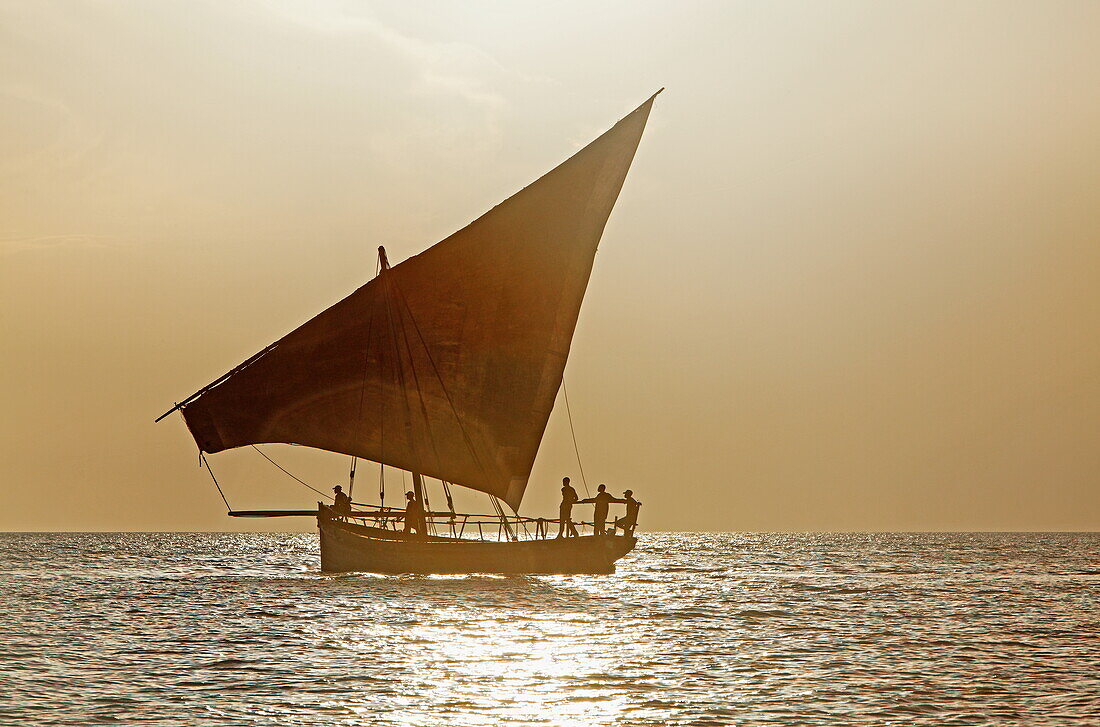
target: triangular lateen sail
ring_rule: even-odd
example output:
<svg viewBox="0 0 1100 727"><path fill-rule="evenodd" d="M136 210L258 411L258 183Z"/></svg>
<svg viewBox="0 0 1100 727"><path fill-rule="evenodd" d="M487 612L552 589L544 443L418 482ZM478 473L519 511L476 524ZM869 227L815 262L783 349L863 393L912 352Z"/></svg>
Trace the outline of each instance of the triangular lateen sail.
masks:
<svg viewBox="0 0 1100 727"><path fill-rule="evenodd" d="M352 455L422 473L497 496L517 510L558 390L597 246L633 158L652 105L652 97L616 125L552 171L453 235L380 275L294 331L182 407L185 420L201 450L210 453L257 443L293 443Z"/></svg>

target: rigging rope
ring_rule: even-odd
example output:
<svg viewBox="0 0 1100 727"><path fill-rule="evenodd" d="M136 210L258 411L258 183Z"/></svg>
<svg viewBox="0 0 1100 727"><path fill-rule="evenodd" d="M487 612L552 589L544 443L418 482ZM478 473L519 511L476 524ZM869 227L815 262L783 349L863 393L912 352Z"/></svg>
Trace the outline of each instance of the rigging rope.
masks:
<svg viewBox="0 0 1100 727"><path fill-rule="evenodd" d="M472 456L474 463L489 480L489 474L487 468L479 456L467 431L454 403L453 399L441 375L425 339L402 291L394 283L393 287L405 309L423 348L435 376L439 383L462 435L467 448Z"/></svg>
<svg viewBox="0 0 1100 727"><path fill-rule="evenodd" d="M213 481L221 498L229 511L233 510L219 484L206 458L204 453L200 451L200 462L205 466Z"/></svg>
<svg viewBox="0 0 1100 727"><path fill-rule="evenodd" d="M401 324L401 335L405 345L405 349L409 357L410 369L420 405L421 414L424 420L425 431L435 459L437 470L442 470L442 462L440 458L434 435L431 428L431 423L418 375L414 363L414 358L404 322L398 310L399 320ZM415 327L415 321L411 317L411 312L406 305L406 309ZM430 357L430 353L424 344L425 351ZM395 339L395 347L397 343Z"/></svg>
<svg viewBox="0 0 1100 727"><path fill-rule="evenodd" d="M362 420L362 414L368 375L368 363L372 340L371 335L373 329L374 315L375 311L372 306L370 318L368 320L366 332L362 370L363 370L363 376L360 390L360 394L356 419L356 424L361 430ZM352 477L354 477L354 458L353 456ZM349 484L349 489L353 485Z"/></svg>
<svg viewBox="0 0 1100 727"><path fill-rule="evenodd" d="M517 540L508 521L507 516L499 502L498 498L490 493L486 493L489 497L492 504L499 518L507 538L512 541Z"/></svg>
<svg viewBox="0 0 1100 727"><path fill-rule="evenodd" d="M422 486L421 493L424 502L422 504L426 514L432 513L429 499L427 483L424 482L424 476L420 474ZM432 518L430 515L426 515L425 522L428 530L432 535L436 534L434 523Z"/></svg>
<svg viewBox="0 0 1100 727"><path fill-rule="evenodd" d="M448 504L448 508L452 516L455 514L454 506L450 489L448 481L440 480L442 484L446 500Z"/></svg>
<svg viewBox="0 0 1100 727"><path fill-rule="evenodd" d="M328 497L327 494L313 487L288 471L272 459L261 450L254 445L250 445L252 448L268 461L281 471L304 486L323 497Z"/></svg>
<svg viewBox="0 0 1100 727"><path fill-rule="evenodd" d="M379 462L380 466L379 483L380 507L384 507L385 492L385 488L384 469L385 465Z"/></svg>
<svg viewBox="0 0 1100 727"><path fill-rule="evenodd" d="M403 321L401 320L400 311L396 311L398 318L397 325L394 320L394 307L391 303L393 283L390 276L386 276L383 280L384 299L395 356L395 362L398 381L400 388L406 395L402 397L405 413L406 432L409 440L413 445L413 451L419 460L419 448L415 446L412 428L412 413L407 394L408 390L397 333L398 325L404 333ZM419 394L419 384L410 350L410 366L412 375ZM417 492L425 501L421 504L430 512L426 492ZM429 531L432 527L429 517L425 521ZM403 487L405 482L405 473L402 469L402 481ZM421 405L423 408L423 400L421 395Z"/></svg>
<svg viewBox="0 0 1100 727"><path fill-rule="evenodd" d="M566 405L568 419L575 450L578 466L587 497L591 497L584 473L574 428L565 380L563 375L562 384L562 388Z"/></svg>

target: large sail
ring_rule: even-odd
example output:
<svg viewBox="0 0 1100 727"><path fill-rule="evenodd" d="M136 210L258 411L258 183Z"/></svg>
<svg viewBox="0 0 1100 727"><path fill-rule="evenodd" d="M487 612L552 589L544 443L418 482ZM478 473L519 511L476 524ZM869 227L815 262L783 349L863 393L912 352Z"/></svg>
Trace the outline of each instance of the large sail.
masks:
<svg viewBox="0 0 1100 727"><path fill-rule="evenodd" d="M396 265L255 356L180 407L200 450L209 453L257 443L292 443L353 455L424 474L498 496L517 510L557 393L599 240L633 158L652 105L652 97L615 126L553 170L462 229L418 255Z"/></svg>

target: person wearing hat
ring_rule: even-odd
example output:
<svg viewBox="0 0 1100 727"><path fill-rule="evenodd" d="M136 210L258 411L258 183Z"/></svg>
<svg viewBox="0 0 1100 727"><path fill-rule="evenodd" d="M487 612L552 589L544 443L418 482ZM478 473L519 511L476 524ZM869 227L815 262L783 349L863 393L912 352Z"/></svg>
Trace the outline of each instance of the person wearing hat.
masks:
<svg viewBox="0 0 1100 727"><path fill-rule="evenodd" d="M619 528L622 528L624 535L632 536L637 523L638 513L641 503L634 499L632 490L624 490L624 499L621 501L626 503L626 514L621 518L617 518L614 523L612 534L615 534Z"/></svg>
<svg viewBox="0 0 1100 727"><path fill-rule="evenodd" d="M425 535L425 512L423 506L416 497L414 492L410 491L406 493L407 503L404 518L404 532L407 533L415 532L420 535Z"/></svg>
<svg viewBox="0 0 1100 727"><path fill-rule="evenodd" d="M333 508L338 514L346 516L350 514L352 505L350 496L343 492L340 484L333 487L334 494L334 503Z"/></svg>

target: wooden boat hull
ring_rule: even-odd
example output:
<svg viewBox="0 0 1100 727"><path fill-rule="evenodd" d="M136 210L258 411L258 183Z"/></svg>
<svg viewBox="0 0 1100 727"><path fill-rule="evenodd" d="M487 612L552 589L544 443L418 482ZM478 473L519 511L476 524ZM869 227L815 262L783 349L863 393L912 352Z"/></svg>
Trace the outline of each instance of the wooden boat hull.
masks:
<svg viewBox="0 0 1100 727"><path fill-rule="evenodd" d="M632 536L585 536L574 538L527 540L513 542L413 536L339 520L318 518L322 572L352 572L438 574L490 573L499 574L608 574L614 572L616 561L634 548L637 539Z"/></svg>

